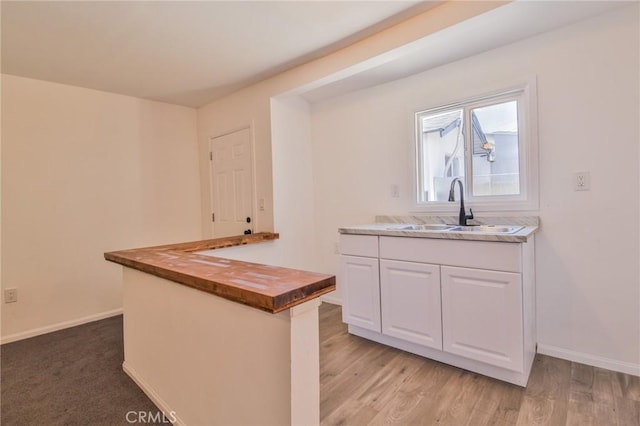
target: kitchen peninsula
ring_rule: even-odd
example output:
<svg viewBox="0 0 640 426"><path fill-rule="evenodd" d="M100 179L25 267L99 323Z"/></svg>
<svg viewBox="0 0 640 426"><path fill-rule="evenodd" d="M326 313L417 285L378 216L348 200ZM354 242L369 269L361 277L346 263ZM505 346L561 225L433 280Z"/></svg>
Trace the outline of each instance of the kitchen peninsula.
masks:
<svg viewBox="0 0 640 426"><path fill-rule="evenodd" d="M201 251L276 240L279 234L260 233L249 235L105 253L107 260L123 265L124 344L125 350L124 370L175 424L275 424L319 424L319 366L318 315L319 297L335 289L335 276L196 254Z"/></svg>

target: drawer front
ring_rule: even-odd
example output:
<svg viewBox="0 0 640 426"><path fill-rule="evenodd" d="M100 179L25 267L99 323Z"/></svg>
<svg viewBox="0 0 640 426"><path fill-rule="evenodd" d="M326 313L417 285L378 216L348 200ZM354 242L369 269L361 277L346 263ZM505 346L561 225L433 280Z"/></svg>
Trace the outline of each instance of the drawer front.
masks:
<svg viewBox="0 0 640 426"><path fill-rule="evenodd" d="M391 237L381 236L379 244L380 248L380 258L385 259L426 263L482 269L515 272L522 272L521 243L513 243L478 241L398 237Z"/></svg>
<svg viewBox="0 0 640 426"><path fill-rule="evenodd" d="M358 235L342 234L340 237L340 253L344 255L348 255L370 257L378 258L378 236L370 235Z"/></svg>

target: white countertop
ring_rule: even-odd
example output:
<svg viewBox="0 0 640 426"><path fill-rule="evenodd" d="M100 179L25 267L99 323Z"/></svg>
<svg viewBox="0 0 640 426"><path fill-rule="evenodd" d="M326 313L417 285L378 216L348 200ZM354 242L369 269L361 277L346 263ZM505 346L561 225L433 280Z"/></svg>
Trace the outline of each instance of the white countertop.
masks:
<svg viewBox="0 0 640 426"><path fill-rule="evenodd" d="M408 224L450 224L455 227L456 221L441 217L422 217L418 216L404 217L390 217L386 216L378 218L391 219L387 222L350 226L338 228L341 234L371 235L386 236L394 236L420 238L445 239L520 243L525 242L540 229L535 218L488 218L475 220L471 224L476 225L488 224L498 226L522 226L519 230L511 233L497 232L485 232L454 230L405 229Z"/></svg>

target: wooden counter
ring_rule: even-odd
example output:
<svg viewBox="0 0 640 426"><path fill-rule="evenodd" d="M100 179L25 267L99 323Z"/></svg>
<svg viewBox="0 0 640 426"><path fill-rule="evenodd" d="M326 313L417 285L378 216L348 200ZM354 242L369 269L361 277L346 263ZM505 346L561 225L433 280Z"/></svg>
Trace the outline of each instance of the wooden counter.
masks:
<svg viewBox="0 0 640 426"><path fill-rule="evenodd" d="M335 276L202 255L194 252L274 240L278 238L277 234L264 233L104 253L107 260L123 265L124 360L123 369L175 425L248 426L319 425L320 416L318 307L321 303L319 296L335 289Z"/></svg>
<svg viewBox="0 0 640 426"><path fill-rule="evenodd" d="M259 309L272 313L280 312L334 290L336 285L334 276L292 269L195 254L194 252L276 240L279 234L271 233L255 234L119 251L104 253L104 259L132 268Z"/></svg>

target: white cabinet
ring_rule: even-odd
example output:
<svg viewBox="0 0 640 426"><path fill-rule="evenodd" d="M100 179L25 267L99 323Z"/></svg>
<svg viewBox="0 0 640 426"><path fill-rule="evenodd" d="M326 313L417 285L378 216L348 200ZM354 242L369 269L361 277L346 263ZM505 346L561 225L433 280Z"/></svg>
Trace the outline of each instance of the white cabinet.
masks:
<svg viewBox="0 0 640 426"><path fill-rule="evenodd" d="M436 265L387 260L380 260L380 283L382 322L382 333L391 336L422 345L442 350L442 334L440 284L440 267Z"/></svg>
<svg viewBox="0 0 640 426"><path fill-rule="evenodd" d="M443 351L474 359L514 371L522 371L523 365L522 296L520 274L476 269L441 266L442 302Z"/></svg>
<svg viewBox="0 0 640 426"><path fill-rule="evenodd" d="M342 234L341 239L341 274L338 281L343 293L343 319L348 325L350 333L446 363L520 385L526 385L535 354L535 311L534 239L521 243L516 243Z"/></svg>
<svg viewBox="0 0 640 426"><path fill-rule="evenodd" d="M379 272L378 258L373 258L342 255L341 260L341 279L343 303L343 322L379 332L381 327Z"/></svg>
<svg viewBox="0 0 640 426"><path fill-rule="evenodd" d="M344 235L340 241L342 255L339 284L341 286L343 303L343 322L369 330L381 332L380 296L378 246L378 236Z"/></svg>

